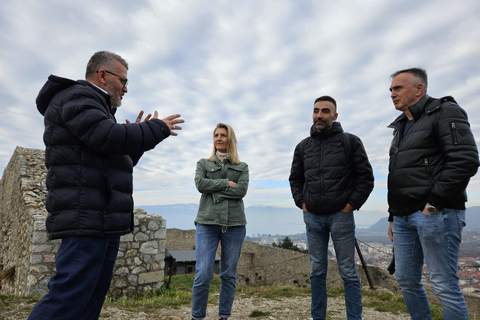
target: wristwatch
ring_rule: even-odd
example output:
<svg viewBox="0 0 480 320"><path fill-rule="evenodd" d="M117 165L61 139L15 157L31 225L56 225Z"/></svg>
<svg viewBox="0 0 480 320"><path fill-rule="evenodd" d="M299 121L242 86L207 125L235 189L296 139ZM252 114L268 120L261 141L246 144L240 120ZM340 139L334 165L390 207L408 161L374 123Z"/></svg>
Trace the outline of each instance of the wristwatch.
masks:
<svg viewBox="0 0 480 320"><path fill-rule="evenodd" d="M431 205L427 203L426 206L427 211L431 214L437 214L439 211L436 207Z"/></svg>

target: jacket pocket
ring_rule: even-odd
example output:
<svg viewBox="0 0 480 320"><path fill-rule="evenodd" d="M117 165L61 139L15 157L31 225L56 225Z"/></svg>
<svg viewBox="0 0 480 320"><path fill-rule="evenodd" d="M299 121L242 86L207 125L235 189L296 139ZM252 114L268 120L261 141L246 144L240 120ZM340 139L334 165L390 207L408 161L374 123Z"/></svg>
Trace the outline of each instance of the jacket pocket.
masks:
<svg viewBox="0 0 480 320"><path fill-rule="evenodd" d="M233 167L229 167L228 169L227 176L229 180L234 182L237 183L239 178L243 171L243 170Z"/></svg>
<svg viewBox="0 0 480 320"><path fill-rule="evenodd" d="M452 138L452 144L454 145L458 145L457 127L455 122L451 122L450 125L451 134Z"/></svg>
<svg viewBox="0 0 480 320"><path fill-rule="evenodd" d="M435 182L432 170L430 166L429 159L427 158L424 159L424 164L427 171L428 176L433 186L435 183Z"/></svg>
<svg viewBox="0 0 480 320"><path fill-rule="evenodd" d="M206 177L210 179L218 179L222 178L222 172L220 167L218 166L207 166L206 169Z"/></svg>

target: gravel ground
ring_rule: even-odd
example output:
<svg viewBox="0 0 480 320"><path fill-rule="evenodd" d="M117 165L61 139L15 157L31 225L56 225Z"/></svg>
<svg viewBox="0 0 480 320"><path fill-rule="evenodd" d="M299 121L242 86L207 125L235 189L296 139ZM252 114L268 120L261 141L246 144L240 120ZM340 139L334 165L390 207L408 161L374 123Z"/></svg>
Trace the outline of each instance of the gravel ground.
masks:
<svg viewBox="0 0 480 320"><path fill-rule="evenodd" d="M240 298L235 299L231 320L251 319L267 319L271 320L278 319L290 320L311 319L310 314L310 297L301 297L285 298L281 300L270 300L256 297ZM165 320L191 320L190 306L185 306L178 309L159 309L154 314L148 313L129 312L107 307L102 312L103 319L140 320L164 319ZM363 315L363 319L368 320L407 320L411 318L406 314L395 314L383 312L379 312L369 308L364 308ZM328 303L328 314L327 319L331 320L338 319L346 319L345 307L343 298L329 298ZM217 306L208 304L206 320L218 320L218 310ZM249 316L253 310L262 311L270 314L260 317L251 317Z"/></svg>
<svg viewBox="0 0 480 320"><path fill-rule="evenodd" d="M290 320L311 319L310 314L310 297L300 297L284 298L281 300L272 300L256 297L240 297L236 297L233 308L231 320L252 319L266 319L270 320L281 319ZM109 306L105 306L102 311L100 319L107 320L191 320L190 306L184 306L177 309L169 308L160 308L150 312L131 311ZM327 317L328 320L346 319L344 302L343 298L329 298L328 302ZM383 312L379 312L369 308L364 308L363 315L363 319L368 320L407 320L411 318L405 314L395 314ZM17 320L26 319L34 304L29 304L21 303L13 310L4 311L0 316L0 320ZM218 320L218 310L217 306L213 304L208 304L206 320ZM258 317L250 317L252 310L261 311L269 315Z"/></svg>

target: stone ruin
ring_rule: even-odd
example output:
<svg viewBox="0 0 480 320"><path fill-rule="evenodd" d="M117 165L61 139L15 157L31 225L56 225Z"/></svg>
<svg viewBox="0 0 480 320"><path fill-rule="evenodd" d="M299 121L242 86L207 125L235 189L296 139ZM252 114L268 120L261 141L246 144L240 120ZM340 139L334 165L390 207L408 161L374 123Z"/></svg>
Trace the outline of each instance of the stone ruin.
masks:
<svg viewBox="0 0 480 320"><path fill-rule="evenodd" d="M59 248L61 240L49 241L45 225L46 213L44 204L46 195L45 179L46 175L46 169L44 163L44 150L17 147L3 174L0 184L0 286L0 292L4 294L25 295L45 295L48 291L47 284L49 279L55 271L55 255ZM158 289L163 285L166 231L166 222L160 215L152 214L147 215L145 211L136 209L134 221L135 225L133 233L121 237L120 246L110 289L110 293L117 296L132 293L143 293Z"/></svg>

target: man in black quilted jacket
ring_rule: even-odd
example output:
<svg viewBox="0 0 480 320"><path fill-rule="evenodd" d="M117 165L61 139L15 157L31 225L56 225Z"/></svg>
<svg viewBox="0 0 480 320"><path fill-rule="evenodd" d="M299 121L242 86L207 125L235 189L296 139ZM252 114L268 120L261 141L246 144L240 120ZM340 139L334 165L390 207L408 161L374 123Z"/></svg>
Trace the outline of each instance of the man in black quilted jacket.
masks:
<svg viewBox="0 0 480 320"><path fill-rule="evenodd" d="M394 136L391 144L388 181L389 225L388 234L394 245L396 277L412 320L432 319L427 297L421 280L424 259L428 269L428 277L435 293L442 305L444 319L467 320L469 316L459 283L457 272L458 257L462 231L465 224L465 202L467 201L466 188L471 177L476 174L479 164L477 147L469 125L466 112L450 97L435 99L427 95L427 72L419 68L410 68L393 73L390 89L392 101L396 109L403 113L388 127L394 128Z"/></svg>
<svg viewBox="0 0 480 320"><path fill-rule="evenodd" d="M56 257L56 274L49 280L49 292L34 308L29 319L98 319L107 292L109 288L121 236L133 230L133 219L132 176L133 168L145 151L152 149L168 136L178 134L174 131L182 128L176 125L184 122L177 113L159 121L157 111L146 116L142 123L143 110L134 123L117 124L115 113L127 91L127 62L119 55L106 51L99 51L92 56L86 67L86 80L75 81L51 75L41 90L36 100L38 110L44 117L45 128L44 135L46 166L48 170L46 179L47 191L46 206L48 213L46 224L50 239L63 239Z"/></svg>
<svg viewBox="0 0 480 320"><path fill-rule="evenodd" d="M329 96L321 96L315 100L313 108L313 124L310 131L310 136L298 144L294 152L289 180L295 204L302 210L307 233L308 250L311 262L311 314L314 320L326 320L327 300L326 278L328 267L328 245L330 235L333 241L340 274L344 282L347 319L352 320L362 319L361 287L355 265L355 225L353 211L358 209L365 203L374 186L373 171L360 137L344 132L340 123L335 121L338 117L336 100Z"/></svg>

